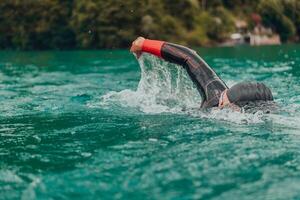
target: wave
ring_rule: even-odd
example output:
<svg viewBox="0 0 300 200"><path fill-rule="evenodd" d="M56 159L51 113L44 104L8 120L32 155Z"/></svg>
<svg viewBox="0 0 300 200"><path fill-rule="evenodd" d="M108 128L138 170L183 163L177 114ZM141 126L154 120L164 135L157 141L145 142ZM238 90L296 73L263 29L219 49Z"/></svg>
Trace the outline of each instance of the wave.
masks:
<svg viewBox="0 0 300 200"><path fill-rule="evenodd" d="M286 115L276 114L266 114L260 110L251 113L239 112L235 112L230 109L222 109L214 108L207 111L199 109L201 101L201 97L184 69L180 66L168 63L148 54L145 54L138 60L141 71L141 77L138 86L136 90L126 89L118 92L114 91L111 91L101 97L101 101L97 104L90 104L90 106L100 106L103 108L109 108L114 105L118 106L135 108L144 113L149 114L171 113L180 114L186 114L193 117L204 119L209 119L232 122L240 124L265 123L270 123L271 122L280 125L292 126L299 130L300 126L297 125L300 120L300 118L295 118L294 113L299 111L295 111L288 110ZM229 81L229 85L233 85L236 81ZM286 107L285 110L292 108L290 107Z"/></svg>
<svg viewBox="0 0 300 200"><path fill-rule="evenodd" d="M141 71L141 77L137 89L135 90L126 89L119 92L111 91L101 97L101 105L108 105L112 103L118 103L124 106L134 107L145 113L159 113L168 112L177 113L187 109L199 108L201 99L195 87L185 71L182 67L164 62L150 55L145 54L138 60Z"/></svg>

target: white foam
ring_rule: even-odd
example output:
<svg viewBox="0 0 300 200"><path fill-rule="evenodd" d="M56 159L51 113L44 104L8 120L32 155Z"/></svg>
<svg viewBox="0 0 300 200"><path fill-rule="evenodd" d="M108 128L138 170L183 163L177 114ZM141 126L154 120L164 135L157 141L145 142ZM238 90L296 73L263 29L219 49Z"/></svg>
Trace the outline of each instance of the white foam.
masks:
<svg viewBox="0 0 300 200"><path fill-rule="evenodd" d="M144 55L139 59L139 63L141 70L141 77L136 91L128 89L123 90L119 92L111 91L101 97L100 103L96 104L91 104L88 106L99 106L108 108L112 105L116 105L124 107L131 107L136 108L145 113L154 114L164 113L166 112L180 114L188 114L194 117L213 119L241 124L263 123L263 122L268 121L280 125L295 126L295 124L299 123L300 118L298 118L291 120L289 118L276 114L270 116L267 121L265 118L266 115L261 111L254 113L235 112L230 109L225 109L221 110L217 108L213 109L209 112L205 112L199 109L201 100L200 96L184 69L180 66L161 61L161 60L150 55ZM229 86L234 84L236 82L228 80Z"/></svg>
<svg viewBox="0 0 300 200"><path fill-rule="evenodd" d="M111 91L101 97L101 106L109 105L111 103L119 103L123 106L136 107L143 112L148 113L177 112L183 111L183 109L199 107L201 100L200 96L185 71L182 67L164 62L150 55L143 55L139 60L141 71L141 77L136 91L126 89L119 92Z"/></svg>
<svg viewBox="0 0 300 200"><path fill-rule="evenodd" d="M12 171L8 170L0 170L0 182L7 183L21 183L23 181L17 174Z"/></svg>
<svg viewBox="0 0 300 200"><path fill-rule="evenodd" d="M23 192L22 195L21 199L24 200L36 199L36 194L35 190L37 186L41 183L41 179L39 178L34 178L34 179Z"/></svg>

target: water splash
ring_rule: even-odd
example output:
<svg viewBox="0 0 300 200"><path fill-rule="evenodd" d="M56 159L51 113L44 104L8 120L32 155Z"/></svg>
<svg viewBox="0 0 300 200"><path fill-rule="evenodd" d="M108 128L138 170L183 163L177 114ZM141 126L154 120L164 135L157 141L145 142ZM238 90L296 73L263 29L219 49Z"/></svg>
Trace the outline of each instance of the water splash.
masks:
<svg viewBox="0 0 300 200"><path fill-rule="evenodd" d="M164 62L150 55L143 55L139 60L139 64L141 71L141 77L136 91L127 89L119 92L112 91L101 97L102 98L101 105L109 105L112 103L119 103L123 106L136 107L141 111L146 113L181 112L186 109L199 108L201 100L200 96L186 72L182 67Z"/></svg>
<svg viewBox="0 0 300 200"><path fill-rule="evenodd" d="M185 70L180 66L165 62L151 55L145 54L138 60L141 71L141 77L136 91L128 89L123 90L119 92L111 91L101 97L100 106L109 108L113 105L119 106L136 108L144 113L153 114L166 113L187 114L194 117L198 117L204 119L212 119L231 122L239 124L254 124L270 122L281 125L290 121L291 126L295 127L296 123L291 112L286 116L279 114L266 115L264 112L258 110L255 112L249 113L241 112L235 112L230 109L225 109L221 110L217 108L213 108L207 112L199 109L201 98ZM229 79L229 85L234 85L235 81ZM90 106L95 106L95 104L90 104ZM294 120L290 120L291 117Z"/></svg>

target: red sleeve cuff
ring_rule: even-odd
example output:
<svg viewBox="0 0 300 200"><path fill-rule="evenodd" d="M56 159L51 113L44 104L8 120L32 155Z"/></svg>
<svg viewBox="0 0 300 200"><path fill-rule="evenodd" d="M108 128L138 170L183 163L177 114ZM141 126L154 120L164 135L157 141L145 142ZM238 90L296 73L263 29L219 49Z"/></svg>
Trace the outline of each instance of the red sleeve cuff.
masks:
<svg viewBox="0 0 300 200"><path fill-rule="evenodd" d="M159 57L162 57L161 52L162 45L166 42L162 41L154 40L149 40L148 39L144 40L142 47L142 51L145 52L150 53Z"/></svg>

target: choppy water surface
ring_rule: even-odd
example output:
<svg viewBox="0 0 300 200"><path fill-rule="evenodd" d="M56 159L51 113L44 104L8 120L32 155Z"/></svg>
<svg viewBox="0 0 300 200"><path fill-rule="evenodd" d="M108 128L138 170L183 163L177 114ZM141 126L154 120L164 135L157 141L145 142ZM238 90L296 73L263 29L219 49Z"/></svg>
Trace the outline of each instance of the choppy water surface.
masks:
<svg viewBox="0 0 300 200"><path fill-rule="evenodd" d="M0 52L0 199L300 199L300 46L290 45L286 46L252 48L248 47L209 49L199 49L200 53L225 81L229 86L241 80L253 80L262 81L272 88L277 103L280 107L278 112L271 114L256 113L250 114L235 113L227 110L215 110L204 112L199 110L200 98L184 71L180 67L164 63L151 56L143 56L138 63L128 51L44 52Z"/></svg>

